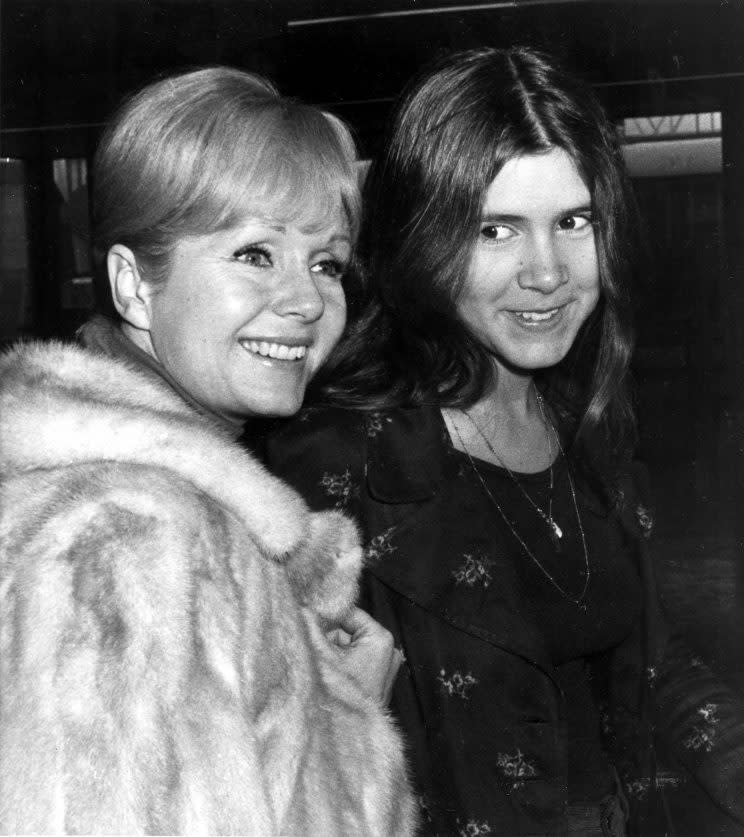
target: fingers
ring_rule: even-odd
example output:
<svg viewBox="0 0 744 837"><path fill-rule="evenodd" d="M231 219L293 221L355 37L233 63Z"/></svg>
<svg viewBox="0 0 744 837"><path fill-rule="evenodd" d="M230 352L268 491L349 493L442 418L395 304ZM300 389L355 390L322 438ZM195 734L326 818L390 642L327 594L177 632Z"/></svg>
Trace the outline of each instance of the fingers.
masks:
<svg viewBox="0 0 744 837"><path fill-rule="evenodd" d="M394 639L391 633L365 611L355 606L348 614L341 619L339 627L350 635L352 644L362 641L372 644L379 648L380 652L391 654L394 649Z"/></svg>
<svg viewBox="0 0 744 837"><path fill-rule="evenodd" d="M404 658L402 652L395 647L393 635L366 612L359 608L353 608L340 622L339 626L326 633L327 638L335 647L339 655L339 665L357 681L364 691L385 703L389 700L394 682Z"/></svg>
<svg viewBox="0 0 744 837"><path fill-rule="evenodd" d="M354 607L340 619L339 626L352 635L359 634L374 634L378 628L383 631L386 630L365 611L358 607Z"/></svg>
<svg viewBox="0 0 744 837"><path fill-rule="evenodd" d="M345 630L341 628L336 628L327 632L326 635L330 643L341 648L346 648L351 644L352 636Z"/></svg>
<svg viewBox="0 0 744 837"><path fill-rule="evenodd" d="M405 659L403 652L399 648L393 647L393 655L391 665L392 676L394 680Z"/></svg>

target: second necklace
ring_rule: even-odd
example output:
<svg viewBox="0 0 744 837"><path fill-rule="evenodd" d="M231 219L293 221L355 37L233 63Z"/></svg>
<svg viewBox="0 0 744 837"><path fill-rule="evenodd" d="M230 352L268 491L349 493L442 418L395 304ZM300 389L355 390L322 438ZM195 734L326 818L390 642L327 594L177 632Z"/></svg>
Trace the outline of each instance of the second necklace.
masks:
<svg viewBox="0 0 744 837"><path fill-rule="evenodd" d="M548 444L549 472L548 503L547 513L536 503L498 453L485 433L473 417L465 410L460 410L472 425L496 461L507 473L520 492L534 510L538 514L548 527L550 539L557 551L561 551L561 540L563 536L563 530L554 519L552 511L554 483L553 460L553 451L551 437L551 430L555 435L560 453L563 454L559 439L556 432L547 419L539 392L535 388L535 394ZM572 494L574 488L571 484Z"/></svg>
<svg viewBox="0 0 744 837"><path fill-rule="evenodd" d="M539 409L548 434L550 450L550 429L555 435L559 451L566 465L566 472L584 555L584 582L578 596L573 596L561 586L529 548L499 504L476 466L474 459L464 442L459 429L453 421L453 426L461 446L467 457L472 469L484 492L524 551L550 582L564 597L584 610L587 608L583 601L588 590L591 573L587 544L578 506L575 489L568 464L557 434L552 425L548 428L547 418L543 408L541 396L536 392ZM508 473L521 492L547 524L552 535L553 542L558 546L563 536L561 528L552 520L552 499L553 483L552 452L551 452L549 505L547 514L534 502L521 485L514 474L504 463L472 417L463 410L464 414L471 422L495 458Z"/></svg>

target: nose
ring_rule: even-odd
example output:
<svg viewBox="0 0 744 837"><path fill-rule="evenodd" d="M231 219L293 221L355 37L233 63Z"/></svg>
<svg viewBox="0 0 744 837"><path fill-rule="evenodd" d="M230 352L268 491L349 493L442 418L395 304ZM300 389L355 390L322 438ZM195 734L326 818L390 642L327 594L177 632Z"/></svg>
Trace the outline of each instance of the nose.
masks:
<svg viewBox="0 0 744 837"><path fill-rule="evenodd" d="M518 274L518 284L524 289L532 289L548 295L569 280L569 271L560 249L552 238L547 238L534 239L530 248L529 257L522 262Z"/></svg>
<svg viewBox="0 0 744 837"><path fill-rule="evenodd" d="M278 315L295 318L302 322L310 323L320 319L325 309L325 301L312 274L308 269L297 266L286 271L281 281L281 285L274 303L274 309Z"/></svg>

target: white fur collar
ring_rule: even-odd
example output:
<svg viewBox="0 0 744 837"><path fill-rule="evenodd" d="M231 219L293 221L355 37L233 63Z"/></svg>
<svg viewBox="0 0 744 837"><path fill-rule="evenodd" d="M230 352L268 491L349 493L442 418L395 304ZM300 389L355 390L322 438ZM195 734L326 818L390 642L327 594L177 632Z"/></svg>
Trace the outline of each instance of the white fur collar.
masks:
<svg viewBox="0 0 744 837"><path fill-rule="evenodd" d="M170 389L122 362L98 355L77 346L52 342L19 344L0 357L0 468L3 474L104 460L163 467L174 471L211 496L242 519L265 555L285 563L302 601L332 619L352 604L362 558L355 526L338 513L311 514L299 494L272 475L247 452L198 415Z"/></svg>

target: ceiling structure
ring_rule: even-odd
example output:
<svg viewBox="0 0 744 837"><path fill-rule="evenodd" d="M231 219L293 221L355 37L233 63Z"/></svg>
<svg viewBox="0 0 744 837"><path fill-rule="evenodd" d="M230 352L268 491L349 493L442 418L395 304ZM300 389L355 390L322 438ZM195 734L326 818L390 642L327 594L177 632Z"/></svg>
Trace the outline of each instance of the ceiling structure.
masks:
<svg viewBox="0 0 744 837"><path fill-rule="evenodd" d="M744 0L467 0L141 0L1 0L0 129L4 146L18 145L19 136L60 126L100 126L122 95L160 73L206 64L227 63L268 74L277 80L283 92L326 105L348 118L368 145L373 145L380 125L407 80L424 64L445 51L481 45L531 44L557 53L594 83L616 117L718 109L726 81L744 76Z"/></svg>

